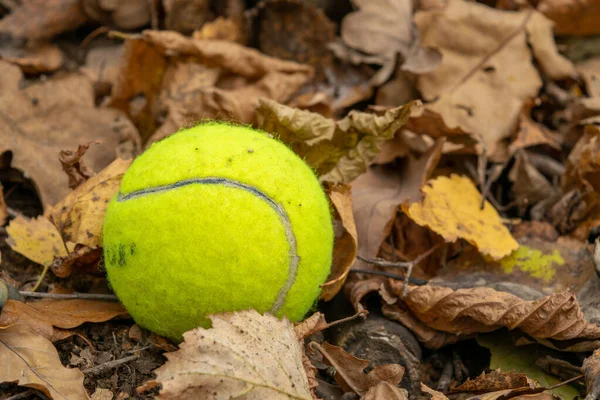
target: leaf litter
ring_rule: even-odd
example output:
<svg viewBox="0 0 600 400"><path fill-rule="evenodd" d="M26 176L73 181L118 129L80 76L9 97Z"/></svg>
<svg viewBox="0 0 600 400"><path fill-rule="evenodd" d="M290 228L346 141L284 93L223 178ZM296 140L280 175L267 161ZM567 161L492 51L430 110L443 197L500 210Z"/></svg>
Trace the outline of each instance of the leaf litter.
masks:
<svg viewBox="0 0 600 400"><path fill-rule="evenodd" d="M50 2L3 2L0 8L0 84L6 89L0 105L0 236L0 340L6 368L0 384L1 395L53 398L225 398L417 398L540 398L599 398L600 286L598 253L600 216L600 101L597 32L598 1L543 0L539 2L395 1L325 1L269 0L249 3L233 0L222 2L57 0ZM253 125L281 139L313 168L329 197L336 236L331 272L312 315L296 325L251 311L213 315L213 328L190 330L178 350L167 340L134 325L105 282L102 255L102 224L105 211L132 159L148 146L185 126L212 118ZM362 322L384 319L383 328L361 331Z"/></svg>

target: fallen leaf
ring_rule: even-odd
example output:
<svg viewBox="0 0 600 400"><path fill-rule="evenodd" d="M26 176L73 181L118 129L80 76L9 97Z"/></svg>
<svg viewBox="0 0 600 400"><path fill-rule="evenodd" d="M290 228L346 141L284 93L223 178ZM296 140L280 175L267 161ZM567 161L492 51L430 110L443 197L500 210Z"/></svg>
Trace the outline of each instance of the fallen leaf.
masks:
<svg viewBox="0 0 600 400"><path fill-rule="evenodd" d="M542 0L537 4L537 9L547 17L554 22L554 28L557 34L564 35L592 35L600 33L600 28L597 23L600 13L600 3L596 0Z"/></svg>
<svg viewBox="0 0 600 400"><path fill-rule="evenodd" d="M7 34L16 39L23 39L31 41L43 41L54 37L66 31L72 30L85 23L89 20L81 8L79 0L26 0L21 2L20 6L7 16L0 20L0 32Z"/></svg>
<svg viewBox="0 0 600 400"><path fill-rule="evenodd" d="M80 71L91 79L95 86L96 90L96 96L109 96L113 85L117 76L124 48L124 44L111 44L91 48L87 53L85 63L81 68Z"/></svg>
<svg viewBox="0 0 600 400"><path fill-rule="evenodd" d="M52 263L55 258L66 257L68 253L64 243L59 232L56 228L46 217L42 216L32 219L28 219L20 215L13 219L6 230L9 236L7 242L14 251L41 265L48 266Z"/></svg>
<svg viewBox="0 0 600 400"><path fill-rule="evenodd" d="M328 327L328 325L324 315L320 312L317 312L312 315L301 322L294 327L294 330L298 338L301 340L317 332L319 332Z"/></svg>
<svg viewBox="0 0 600 400"><path fill-rule="evenodd" d="M425 99L433 101L425 107L430 112L419 119L427 119L431 114L439 116L439 124L420 124L428 131L420 131L434 137L462 132L482 138L487 148L488 154L493 156L499 141L510 136L518 122L520 112L524 104L536 96L542 84L539 74L531 62L532 52L545 72L555 78L574 76L574 69L571 63L558 54L554 45L549 21L536 11L511 12L496 10L481 4L458 0L450 0L447 8L418 12L414 18L421 32L423 45L440 49L443 57L441 65L433 72L421 75L417 78L417 86ZM487 24L480 24L483 19Z"/></svg>
<svg viewBox="0 0 600 400"><path fill-rule="evenodd" d="M553 294L534 301L525 301L512 294L483 287L455 290L441 286L425 285L410 290L405 302L414 315L432 328L447 332L463 334L489 332L505 327L512 329L519 329L532 337L549 338L560 340L566 340L578 338L594 339L600 337L600 326L587 322L574 294L566 292ZM392 292L400 297L403 289L401 282L392 284Z"/></svg>
<svg viewBox="0 0 600 400"><path fill-rule="evenodd" d="M519 118L519 126L516 138L512 142L509 146L508 151L511 155L516 153L519 149L523 149L534 146L545 145L555 149L560 150L561 146L559 135L555 132L551 131L544 126L533 121L530 116L533 103L528 103L522 108Z"/></svg>
<svg viewBox="0 0 600 400"><path fill-rule="evenodd" d="M585 376L585 380L587 392L589 398L597 398L600 393L600 349L596 349L592 355L588 357L583 361L582 370Z"/></svg>
<svg viewBox="0 0 600 400"><path fill-rule="evenodd" d="M397 53L401 55L403 62L400 67L402 70L418 74L426 73L435 70L440 63L441 59L440 53L436 50L422 47L418 31L413 21L413 4L409 1L371 0L353 0L353 4L358 10L350 13L343 18L341 26L341 38L346 45L355 50L368 54L367 58L354 55L366 63L378 62L383 65L379 72L372 78L375 85L379 85L385 82L393 72L395 68Z"/></svg>
<svg viewBox="0 0 600 400"><path fill-rule="evenodd" d="M58 46L51 44L46 44L38 47L28 48L18 50L17 54L9 55L2 54L0 50L0 54L4 60L20 67L23 72L29 74L41 74L54 72L62 66L64 59L63 53Z"/></svg>
<svg viewBox="0 0 600 400"><path fill-rule="evenodd" d="M419 196L419 190L430 176L437 164L441 155L443 140L440 140L418 159L411 157L400 167L392 165L375 165L370 167L367 172L352 182L352 202L358 237L358 252L362 257L371 258L376 257L384 240L388 236L398 209L402 203L409 199L416 200Z"/></svg>
<svg viewBox="0 0 600 400"><path fill-rule="evenodd" d="M92 169L88 167L82 159L92 143L86 143L88 144L79 145L76 151L66 150L62 150L59 154L59 160L63 168L69 179L69 188L74 189L96 174Z"/></svg>
<svg viewBox="0 0 600 400"><path fill-rule="evenodd" d="M118 28L116 29L132 30L137 29L149 24L151 20L151 10L152 4L145 0L114 1L92 0L82 0L81 7L89 18L103 25Z"/></svg>
<svg viewBox="0 0 600 400"><path fill-rule="evenodd" d="M424 392L430 395L432 400L447 400L448 398L442 393L432 389L428 387L428 386L421 382L421 388L422 392Z"/></svg>
<svg viewBox="0 0 600 400"><path fill-rule="evenodd" d="M16 382L21 386L29 387L39 390L52 399L90 399L83 384L84 376L79 369L70 369L63 367L57 351L50 341L34 333L24 326L16 324L0 329L0 363L4 366L0 371L0 382Z"/></svg>
<svg viewBox="0 0 600 400"><path fill-rule="evenodd" d="M313 341L311 345L315 346L324 357L327 363L336 369L335 380L342 388L346 392L352 391L362 396L366 394L371 388L378 385L382 382L386 382L394 386L398 385L402 379L404 372L404 367L397 364L389 364L374 366L368 374L363 371L370 365L370 361L357 358L346 352L343 348L324 342L321 346Z"/></svg>
<svg viewBox="0 0 600 400"><path fill-rule="evenodd" d="M406 390L407 389L399 388L387 382L380 382L379 384L370 388L360 400L377 400L381 399L392 400L408 400L409 396Z"/></svg>
<svg viewBox="0 0 600 400"><path fill-rule="evenodd" d="M129 148L129 158L139 150L135 144L139 140L134 126L122 113L115 109L95 107L93 86L87 77L80 74L72 73L59 76L30 85L23 90L19 86L23 76L18 67L0 60L0 81L4 90L0 102L0 150L0 154L8 151L12 152L11 167L21 171L33 180L44 206L53 205L69 193L68 180L57 159L59 151L76 147L80 144L99 140L102 145L94 146L85 156L86 163L94 170L100 170L111 162L122 148Z"/></svg>
<svg viewBox="0 0 600 400"><path fill-rule="evenodd" d="M592 58L580 63L576 64L577 71L582 77L585 83L588 93L590 97L600 97L600 57L595 57L597 58Z"/></svg>
<svg viewBox="0 0 600 400"><path fill-rule="evenodd" d="M268 99L261 99L256 110L258 125L261 129L275 134L305 160L317 173L322 181L337 183L348 183L364 172L379 150L380 146L387 140L393 137L395 133L407 120L413 107L421 103L412 103L386 111L384 115L380 116L352 110L343 120L335 121L315 113L292 108Z"/></svg>
<svg viewBox="0 0 600 400"><path fill-rule="evenodd" d="M532 165L524 151L519 151L515 158L515 162L509 172L509 178L512 183L511 189L515 203L521 208L521 215L525 214L527 209L537 205L538 203L553 197L559 194L559 190L552 185L541 172Z"/></svg>
<svg viewBox="0 0 600 400"><path fill-rule="evenodd" d="M474 379L467 379L467 381L458 386L451 389L451 393L464 392L482 393L502 390L523 388L532 389L539 387L537 383L533 381L524 374L513 372L504 372L500 370L494 370L487 374L484 372Z"/></svg>
<svg viewBox="0 0 600 400"><path fill-rule="evenodd" d="M516 346L512 343L508 335L504 332L478 336L476 340L479 345L488 348L491 354L490 369L495 370L499 369L505 372L513 372L526 375L530 379L535 380L541 387L549 387L560 383L560 380L553 376L546 373L535 364L537 360L546 356L551 351L539 345ZM554 389L550 392L562 399L575 399L579 394L578 390L570 385L566 385ZM555 357L559 355L558 353L552 353Z"/></svg>
<svg viewBox="0 0 600 400"><path fill-rule="evenodd" d="M448 242L453 242L460 238L464 239L476 246L482 253L488 255L497 260L517 249L518 244L504 225L496 211L486 200L482 209L482 196L469 178L453 174L449 177L441 176L428 182L422 189L424 200L407 205L403 205L403 209L410 218L420 225L426 226L443 237Z"/></svg>
<svg viewBox="0 0 600 400"><path fill-rule="evenodd" d="M341 290L343 285L356 258L357 250L357 233L352 209L351 188L347 185L329 185L328 194L334 209L336 217L335 240L331 274L327 280L322 286L322 291L319 299L326 301L330 301Z"/></svg>
<svg viewBox="0 0 600 400"><path fill-rule="evenodd" d="M107 204L117 192L123 175L131 163L131 160L117 159L100 172L83 183L48 211L48 219L55 225L64 241L78 244L93 248L101 247L102 237L102 227Z"/></svg>
<svg viewBox="0 0 600 400"><path fill-rule="evenodd" d="M210 1L206 0L162 0L165 14L164 24L166 29L176 31L187 34L191 33L197 29L201 28L210 17Z"/></svg>
<svg viewBox="0 0 600 400"><path fill-rule="evenodd" d="M207 399L227 398L232 397L242 399L264 398L275 399L299 399L312 400L306 375L302 362L302 348L290 322L286 320L281 320L269 315L261 315L254 311L211 315L212 328L207 330L199 328L184 333L184 340L178 351L164 354L169 361L155 371L157 381L163 385L159 395L163 399L178 399L182 396Z"/></svg>

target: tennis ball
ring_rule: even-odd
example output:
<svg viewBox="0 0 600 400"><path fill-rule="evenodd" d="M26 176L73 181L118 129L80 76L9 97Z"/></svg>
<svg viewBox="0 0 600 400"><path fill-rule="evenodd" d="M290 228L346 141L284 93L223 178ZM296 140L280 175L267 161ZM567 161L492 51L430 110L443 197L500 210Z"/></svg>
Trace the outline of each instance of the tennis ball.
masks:
<svg viewBox="0 0 600 400"><path fill-rule="evenodd" d="M301 320L314 304L330 271L334 237L329 203L316 177L307 164L285 145L262 132L247 127L211 122L180 131L154 144L135 160L123 176L119 192L108 205L103 228L104 260L109 283L119 299L138 324L156 333L178 341L184 332L199 326L210 327L209 314L252 309L296 321Z"/></svg>

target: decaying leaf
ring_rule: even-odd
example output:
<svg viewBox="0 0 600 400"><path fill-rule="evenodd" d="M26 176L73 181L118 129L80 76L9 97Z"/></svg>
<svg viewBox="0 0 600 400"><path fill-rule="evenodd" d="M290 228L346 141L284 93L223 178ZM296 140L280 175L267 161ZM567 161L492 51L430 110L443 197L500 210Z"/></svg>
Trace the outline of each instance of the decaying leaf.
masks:
<svg viewBox="0 0 600 400"><path fill-rule="evenodd" d="M117 192L123 175L131 163L131 160L117 159L100 172L89 179L79 186L49 211L48 218L56 227L65 242L71 242L93 248L101 246L103 220L106 209L108 203Z"/></svg>
<svg viewBox="0 0 600 400"><path fill-rule="evenodd" d="M600 349L596 349L593 354L585 359L582 366L582 372L584 373L585 377L586 386L589 398L597 398L600 394Z"/></svg>
<svg viewBox="0 0 600 400"><path fill-rule="evenodd" d="M391 384L387 382L383 381L377 385L370 388L360 400L376 400L380 399L393 400L408 400L409 397L406 389L400 388Z"/></svg>
<svg viewBox="0 0 600 400"><path fill-rule="evenodd" d="M368 360L360 359L346 352L343 348L324 342L322 346L314 342L311 345L316 347L323 355L327 363L336 369L335 380L342 388L346 392L352 391L360 395L364 395L373 387L378 385L382 382L386 382L394 386L399 384L404 374L404 367L397 364L388 364L375 366L368 374L363 371L371 364Z"/></svg>
<svg viewBox="0 0 600 400"><path fill-rule="evenodd" d="M60 150L75 148L80 144L99 140L101 144L90 149L84 157L88 166L97 172L114 160L121 147L129 147L129 158L138 151L136 144L139 140L136 129L122 113L115 109L95 107L93 84L88 78L80 74L66 74L22 88L18 87L23 76L18 67L0 60L0 81L4 89L0 101L0 154L12 151L12 167L21 171L32 179L45 206L53 205L69 193L68 180L57 158Z"/></svg>
<svg viewBox="0 0 600 400"><path fill-rule="evenodd" d="M0 371L0 382L16 382L21 386L31 387L41 391L52 399L70 399L77 400L90 399L83 384L84 376L79 369L70 369L63 367L57 351L50 341L34 333L24 326L16 324L6 327L0 328L0 363L3 367Z"/></svg>
<svg viewBox="0 0 600 400"><path fill-rule="evenodd" d="M189 331L184 334L184 341L177 352L166 353L167 363L156 370L157 380L163 386L159 396L164 399L179 399L184 393L186 397L209 399L226 398L252 399L256 398L312 400L306 375L302 362L302 348L291 324L286 320L281 320L269 315L260 315L255 310L210 316L213 328L207 330L200 328Z"/></svg>
<svg viewBox="0 0 600 400"><path fill-rule="evenodd" d="M474 379L467 379L467 381L460 385L450 390L453 392L472 392L476 393L489 392L508 389L515 389L522 388L533 389L540 386L535 382L533 381L524 374L512 372L503 372L499 370L495 370L489 373L483 373Z"/></svg>
<svg viewBox="0 0 600 400"><path fill-rule="evenodd" d="M0 315L0 326L4 327L16 324L20 324L26 326L31 330L49 340L54 340L55 334L53 327L64 329L71 329L87 322L103 322L118 317L127 317L129 313L117 302L73 299L71 300L48 300L28 303L12 300L8 300L4 306Z"/></svg>
<svg viewBox="0 0 600 400"><path fill-rule="evenodd" d="M68 176L69 180L69 188L74 189L96 174L93 170L86 165L82 158L89 148L92 143L86 143L88 144L79 145L76 151L68 150L62 150L59 154L59 161L61 162L63 169Z"/></svg>
<svg viewBox="0 0 600 400"><path fill-rule="evenodd" d="M422 47L420 42L419 33L413 21L413 4L409 1L371 0L352 0L358 10L349 14L342 20L341 35L344 44L367 55L367 57L356 52L351 57L366 63L377 63L382 64L381 70L372 78L373 84L379 85L385 82L395 69L397 53L401 55L403 62L400 68L405 71L420 74L432 71L438 66L441 60L440 53L436 50Z"/></svg>
<svg viewBox="0 0 600 400"><path fill-rule="evenodd" d="M66 257L68 253L67 249L58 230L46 217L42 216L33 219L29 219L19 215L12 221L7 228L8 237L7 242L13 250L23 255L29 259L37 263L45 266L49 266L55 258Z"/></svg>
<svg viewBox="0 0 600 400"><path fill-rule="evenodd" d="M525 102L535 97L542 83L538 72L531 62L532 52L545 72L553 78L575 76L573 64L558 55L553 42L550 22L540 14L532 10L515 13L497 10L481 4L459 0L450 0L447 8L418 12L414 18L421 32L423 45L440 49L443 57L441 65L434 72L418 76L417 85L425 99L434 101L426 106L427 113L417 119L422 120L436 116L440 119L438 124L421 122L422 132L435 137L460 131L483 138L489 155L494 155L498 141L511 135L518 122L519 114Z"/></svg>
<svg viewBox="0 0 600 400"><path fill-rule="evenodd" d="M566 292L553 294L534 301L525 301L514 295L489 288L481 287L469 289L454 289L438 286L426 285L413 288L409 293L405 301L412 313L429 326L446 332L466 334L481 332L489 332L504 327L511 329L519 329L533 337L548 338L559 340L566 340L578 338L596 339L600 337L600 326L590 323L586 320L574 294ZM402 296L402 284L392 283L392 292L398 296Z"/></svg>
<svg viewBox="0 0 600 400"><path fill-rule="evenodd" d="M357 233L352 209L351 188L347 185L329 185L328 194L336 214L334 254L333 253L332 271L327 281L322 286L320 298L326 301L331 300L341 289L356 258L357 250Z"/></svg>
<svg viewBox="0 0 600 400"><path fill-rule="evenodd" d="M600 18L600 3L596 0L542 0L537 4L537 9L547 17L554 22L555 26L554 28L557 34L566 35L592 35L600 33L600 27L598 24L598 18Z"/></svg>
<svg viewBox="0 0 600 400"><path fill-rule="evenodd" d="M556 132L553 132L544 126L533 121L530 116L532 105L534 104L530 103L524 106L519 117L519 127L516 138L509 146L508 150L510 155L516 153L519 149L523 149L528 147L540 145L546 145L557 150L561 148L559 136Z"/></svg>
<svg viewBox="0 0 600 400"><path fill-rule="evenodd" d="M295 332L299 339L303 339L308 336L312 334L320 331L326 328L328 325L326 320L324 314L317 312L312 315L294 327Z"/></svg>
<svg viewBox="0 0 600 400"><path fill-rule="evenodd" d="M336 183L348 183L363 173L378 152L381 145L393 137L395 133L407 120L413 107L418 107L421 103L412 103L386 111L384 115L380 116L352 110L344 119L337 121L322 116L316 113L292 108L268 99L261 99L256 111L258 124L261 129L276 134L309 164L315 169L321 180Z"/></svg>
<svg viewBox="0 0 600 400"><path fill-rule="evenodd" d="M388 236L399 206L407 200L416 200L419 196L419 190L431 175L437 164L441 155L443 140L440 140L418 159L411 157L400 167L392 165L375 165L370 167L367 172L352 182L352 202L358 236L359 256L370 258L377 256L384 239Z"/></svg>
<svg viewBox="0 0 600 400"><path fill-rule="evenodd" d="M481 209L482 197L469 178L453 174L449 177L441 176L428 182L422 189L424 197L422 201L402 206L408 216L420 225L426 226L443 237L447 242L453 242L460 238L464 239L476 246L481 252L488 255L497 260L509 254L518 248L518 244L504 225L496 211L490 203L486 201Z"/></svg>

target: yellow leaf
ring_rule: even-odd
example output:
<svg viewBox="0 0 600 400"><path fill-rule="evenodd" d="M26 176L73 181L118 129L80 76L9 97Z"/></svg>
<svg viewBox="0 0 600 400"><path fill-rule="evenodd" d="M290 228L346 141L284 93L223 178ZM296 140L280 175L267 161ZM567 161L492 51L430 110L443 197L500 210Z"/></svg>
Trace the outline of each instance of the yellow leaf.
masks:
<svg viewBox="0 0 600 400"><path fill-rule="evenodd" d="M50 265L55 257L66 257L68 254L64 243L56 227L46 218L42 216L35 219L29 219L19 215L13 220L6 229L9 235L7 242L13 250L23 255L29 259L44 266Z"/></svg>
<svg viewBox="0 0 600 400"><path fill-rule="evenodd" d="M482 199L481 195L472 182L466 177L453 174L449 177L441 176L428 182L422 189L424 200L403 207L407 215L419 225L426 226L443 237L448 242L453 242L460 238L464 239L478 248L482 254L488 255L497 260L508 255L518 248L518 243L503 224L495 209L486 201L482 210L480 206Z"/></svg>

